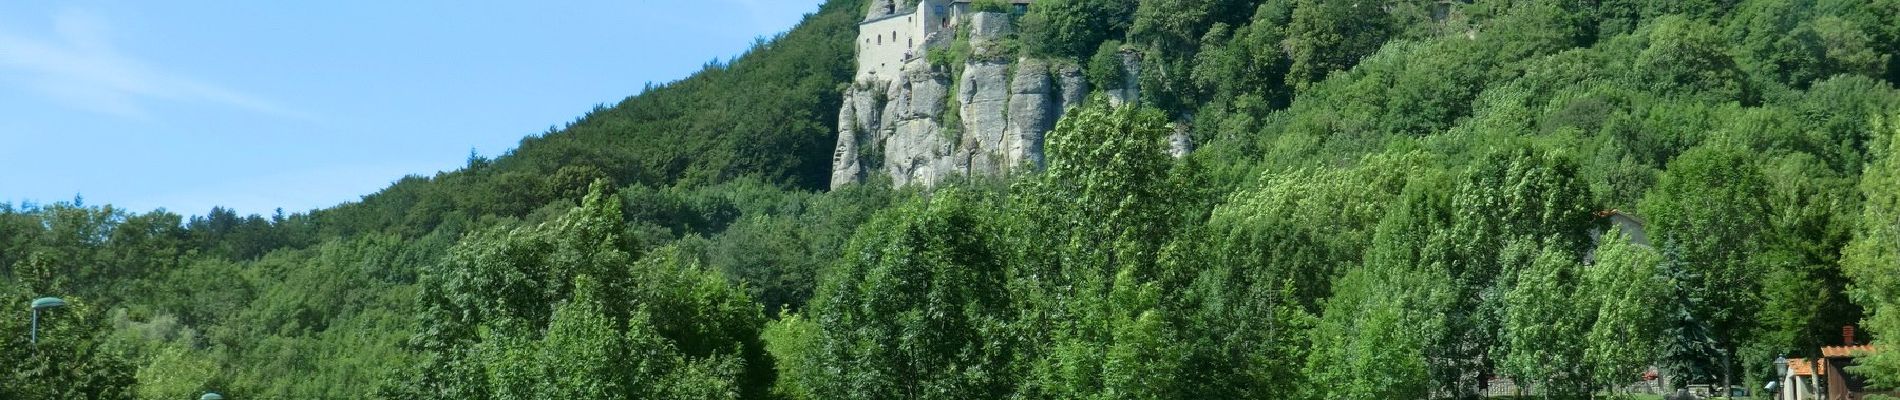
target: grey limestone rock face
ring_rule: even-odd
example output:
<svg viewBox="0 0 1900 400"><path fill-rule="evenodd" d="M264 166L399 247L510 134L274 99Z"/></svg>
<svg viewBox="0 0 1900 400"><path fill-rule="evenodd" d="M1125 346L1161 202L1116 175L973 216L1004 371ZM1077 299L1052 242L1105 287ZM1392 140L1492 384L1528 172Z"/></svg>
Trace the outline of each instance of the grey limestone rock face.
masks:
<svg viewBox="0 0 1900 400"><path fill-rule="evenodd" d="M986 12L972 14L969 20L970 24L970 42L974 53L980 55L992 54L996 40L1001 39L1013 32L1008 15L1004 13Z"/></svg>
<svg viewBox="0 0 1900 400"><path fill-rule="evenodd" d="M846 99L848 112L850 110L851 122L855 123L860 130L866 132L876 132L883 126L881 118L882 112L881 96L884 89L880 86L874 84L864 88L851 90Z"/></svg>
<svg viewBox="0 0 1900 400"><path fill-rule="evenodd" d="M1173 125L1173 132L1168 136L1169 146L1169 154L1173 157L1178 159L1189 155L1196 149L1196 145L1191 136L1191 126L1185 123L1178 123Z"/></svg>
<svg viewBox="0 0 1900 400"><path fill-rule="evenodd" d="M1009 62L975 61L966 65L958 89L963 135L967 137L966 146L961 146L969 160L967 172L972 174L995 175L1007 169L1003 164L1008 125L1007 114L1009 97Z"/></svg>
<svg viewBox="0 0 1900 400"><path fill-rule="evenodd" d="M838 121L839 133L834 151L831 187L835 189L844 185L861 182L871 168L881 167L881 165L867 165L865 161L874 159L883 152L881 145L890 122L885 117L890 114L883 110L886 106L887 88L875 82L861 82L850 87L844 92Z"/></svg>
<svg viewBox="0 0 1900 400"><path fill-rule="evenodd" d="M921 59L906 65L902 80L893 83L887 92L886 117L889 132L882 138L884 153L884 168L894 184L899 186L913 184L933 185L949 168L947 155L953 147L941 124L948 92L947 76Z"/></svg>
<svg viewBox="0 0 1900 400"><path fill-rule="evenodd" d="M1061 94L1059 109L1059 113L1064 114L1073 109L1080 106L1086 101L1090 87L1081 68L1076 65L1065 65L1057 68L1055 74Z"/></svg>
<svg viewBox="0 0 1900 400"><path fill-rule="evenodd" d="M842 186L861 181L864 172L863 167L859 162L859 156L860 152L858 126L855 122L855 93L848 91L845 95L838 122L839 132L833 157L833 163L830 186L834 190Z"/></svg>
<svg viewBox="0 0 1900 400"><path fill-rule="evenodd" d="M894 79L861 82L846 90L839 116L839 134L833 160L832 189L861 181L870 174L885 173L896 186L915 185L933 186L954 175L999 176L1020 169L1039 169L1044 165L1043 148L1046 135L1066 112L1085 103L1092 87L1078 65L1026 58L1015 60L982 55L1012 31L1007 14L978 12L969 19L972 44L978 56L963 65L961 76L953 76L922 58L911 60ZM1122 89L1108 92L1112 104L1130 104L1138 100L1139 54L1125 53L1123 58L1127 79ZM1191 151L1192 145L1182 133L1174 143L1178 153ZM954 126L944 126L951 117L961 122Z"/></svg>
<svg viewBox="0 0 1900 400"><path fill-rule="evenodd" d="M1044 135L1052 129L1058 116L1059 101L1047 62L1034 59L1025 59L1018 62L1016 72L1012 78L1007 111L1008 126L1004 136L1003 150L1006 171L1021 167L1039 168L1043 165L1042 154Z"/></svg>
<svg viewBox="0 0 1900 400"><path fill-rule="evenodd" d="M1124 51L1121 55L1123 74L1123 81L1119 89L1107 91L1111 105L1117 106L1138 103L1140 98L1139 83L1139 78L1141 71L1141 57L1140 53Z"/></svg>
<svg viewBox="0 0 1900 400"><path fill-rule="evenodd" d="M895 2L892 0L874 0L866 16L866 20L871 20L887 16L893 14L896 10Z"/></svg>
<svg viewBox="0 0 1900 400"><path fill-rule="evenodd" d="M1079 69L1071 65L1053 66L1043 60L1023 59L1013 62L977 60L966 64L955 82L956 117L961 123L953 127L944 127L951 86L947 74L920 59L906 65L901 79L881 85L857 85L847 91L839 117L839 137L834 151L832 188L859 182L880 169L898 186L917 184L931 187L951 175L999 176L1020 169L1042 168L1044 138L1063 114L1084 102L1089 87Z"/></svg>
<svg viewBox="0 0 1900 400"><path fill-rule="evenodd" d="M948 85L945 73L935 70L925 59L916 59L906 65L903 76L902 87L894 88L890 91L893 99L901 99L904 105L899 110L901 119L938 119L944 111L948 97Z"/></svg>

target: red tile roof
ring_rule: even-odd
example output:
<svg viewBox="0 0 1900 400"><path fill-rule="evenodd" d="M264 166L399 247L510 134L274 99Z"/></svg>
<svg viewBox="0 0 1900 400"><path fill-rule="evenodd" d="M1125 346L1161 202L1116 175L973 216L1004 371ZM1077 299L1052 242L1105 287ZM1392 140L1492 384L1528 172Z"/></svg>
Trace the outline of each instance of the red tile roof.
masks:
<svg viewBox="0 0 1900 400"><path fill-rule="evenodd" d="M1870 345L1858 345L1856 346L1825 346L1821 348L1822 355L1829 358L1854 357L1861 353L1870 353L1874 351L1874 347Z"/></svg>
<svg viewBox="0 0 1900 400"><path fill-rule="evenodd" d="M1812 376L1817 374L1816 365L1808 360L1803 358L1791 358L1787 360L1792 376ZM1825 376L1825 369L1819 369L1820 374Z"/></svg>

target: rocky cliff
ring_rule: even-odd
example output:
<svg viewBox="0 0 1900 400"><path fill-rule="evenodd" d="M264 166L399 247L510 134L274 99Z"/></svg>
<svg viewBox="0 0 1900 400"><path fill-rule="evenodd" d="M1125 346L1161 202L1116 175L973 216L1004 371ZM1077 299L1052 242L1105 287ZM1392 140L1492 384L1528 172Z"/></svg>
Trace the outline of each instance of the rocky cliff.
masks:
<svg viewBox="0 0 1900 400"><path fill-rule="evenodd" d="M1091 89L1080 68L1072 63L1056 63L1030 58L1000 58L979 56L1000 52L995 48L1012 33L1008 15L997 13L977 13L969 18L969 43L975 56L961 65L959 76L952 77L951 69L929 63L923 56L908 61L896 79L858 82L846 90L838 124L840 130L834 156L832 188L859 182L874 174L887 174L895 185L921 184L929 187L953 175L1002 176L1018 170L1041 168L1043 137L1064 113L1082 103ZM1117 104L1136 98L1132 79L1120 86L1132 89L1109 91L1108 96ZM1136 63L1131 55L1124 67L1132 78Z"/></svg>

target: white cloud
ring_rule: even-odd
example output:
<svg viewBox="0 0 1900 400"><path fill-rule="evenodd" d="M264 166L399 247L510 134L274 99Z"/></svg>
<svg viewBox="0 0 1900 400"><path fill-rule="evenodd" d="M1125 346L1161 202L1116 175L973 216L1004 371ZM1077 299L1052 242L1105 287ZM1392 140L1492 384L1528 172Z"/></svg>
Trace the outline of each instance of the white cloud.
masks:
<svg viewBox="0 0 1900 400"><path fill-rule="evenodd" d="M53 17L52 32L44 37L35 37L18 32L0 31L0 71L18 78L16 83L72 107L99 113L138 118L150 117L146 105L152 101L211 103L282 117L308 118L301 113L238 91L164 71L123 53L112 43L110 25L98 15L75 10L64 10Z"/></svg>

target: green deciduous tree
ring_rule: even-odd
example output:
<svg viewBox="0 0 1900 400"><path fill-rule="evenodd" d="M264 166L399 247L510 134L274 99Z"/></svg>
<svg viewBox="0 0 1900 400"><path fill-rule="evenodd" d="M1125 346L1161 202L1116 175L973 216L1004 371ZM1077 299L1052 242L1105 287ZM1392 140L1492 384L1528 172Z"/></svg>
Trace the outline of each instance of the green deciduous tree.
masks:
<svg viewBox="0 0 1900 400"><path fill-rule="evenodd" d="M1891 113L1877 124L1886 133L1874 143L1885 145L1876 148L1877 159L1868 165L1861 182L1861 191L1866 201L1864 210L1853 241L1843 252L1843 270L1853 281L1851 293L1854 300L1869 311L1863 325L1873 333L1878 353L1859 360L1863 372L1876 384L1892 387L1900 384L1900 351L1895 351L1895 332L1900 332L1900 139L1900 115Z"/></svg>
<svg viewBox="0 0 1900 400"><path fill-rule="evenodd" d="M947 189L881 215L862 229L839 263L828 269L809 313L817 330L807 330L802 319L794 318L779 323L779 329L799 329L806 333L787 333L777 336L775 345L787 359L787 381L780 389L816 398L999 398L1010 393L1018 377L1010 372L1011 352L1010 300L1005 288L1004 246L996 241L1002 232L989 221L988 213L966 194Z"/></svg>
<svg viewBox="0 0 1900 400"><path fill-rule="evenodd" d="M1594 320L1585 336L1584 364L1589 368L1589 378L1599 389L1616 388L1634 381L1656 361L1665 325L1667 302L1671 300L1669 284L1658 269L1662 261L1661 255L1648 246L1631 242L1631 237L1619 227L1602 236L1594 254L1594 263L1584 268L1583 303L1594 309Z"/></svg>
<svg viewBox="0 0 1900 400"><path fill-rule="evenodd" d="M761 398L770 387L771 371L757 337L764 320L760 309L742 289L732 286L723 276L706 271L676 247L665 248L636 263L631 255L635 247L627 237L619 200L607 192L605 182L597 182L579 207L549 223L511 229L494 229L472 235L451 250L445 263L424 276L423 327L411 343L424 357L407 382L389 390L404 396L430 398L680 398L687 395L717 398Z"/></svg>
<svg viewBox="0 0 1900 400"><path fill-rule="evenodd" d="M30 321L25 316L26 307L33 299L45 296L46 292L34 293L8 283L0 283L0 304L8 305L8 316L0 319L0 344L0 359L10 360L0 370L6 378L0 381L0 397L23 399L54 399L73 398L96 399L131 399L135 394L137 369L127 356L123 345L114 341L108 334L109 325L100 311L86 299L68 296L63 298L70 305L41 311L37 345L29 342Z"/></svg>
<svg viewBox="0 0 1900 400"><path fill-rule="evenodd" d="M1026 46L1034 54L1080 59L1087 57L1101 44L1107 41L1120 39L1125 35L1132 21L1138 2L1130 0L1047 0L1036 3L1020 20L1022 38Z"/></svg>
<svg viewBox="0 0 1900 400"><path fill-rule="evenodd" d="M1323 79L1332 72L1348 69L1380 47L1390 34L1386 12L1375 3L1340 1L1300 0L1295 3L1284 46L1291 61L1285 82L1296 88L1303 89Z"/></svg>
<svg viewBox="0 0 1900 400"><path fill-rule="evenodd" d="M1762 306L1761 290L1764 274L1751 258L1761 251L1764 227L1758 222L1770 212L1762 196L1767 186L1755 157L1745 149L1718 139L1692 149L1672 161L1657 186L1643 200L1642 206L1663 246L1674 251L1664 253L1679 260L1688 297L1696 300L1690 311L1694 319L1707 324L1717 350L1732 357L1741 344L1753 338L1759 327L1755 318ZM1719 359L1705 359L1694 362L1712 366L1709 371L1717 374L1733 370L1724 366Z"/></svg>
<svg viewBox="0 0 1900 400"><path fill-rule="evenodd" d="M1588 398L1593 392L1585 358L1587 343L1581 339L1590 331L1596 311L1586 293L1581 291L1584 282L1581 268L1575 256L1554 243L1520 240L1507 245L1501 258L1523 264L1517 269L1510 288L1502 296L1503 319L1500 368L1521 382L1540 390L1545 398Z"/></svg>
<svg viewBox="0 0 1900 400"><path fill-rule="evenodd" d="M1511 303L1505 299L1521 269L1535 261L1539 252L1510 251L1512 242L1537 243L1536 247L1563 254L1580 254L1589 247L1588 233L1594 224L1590 195L1573 158L1525 144L1489 151L1471 164L1458 179L1449 203L1454 215L1449 231L1454 238L1458 261L1444 267L1454 285L1456 306L1448 311L1447 340L1437 349L1446 390L1461 393L1474 391L1485 384L1472 379L1494 370L1504 354L1491 354L1494 349L1506 348L1504 332Z"/></svg>

